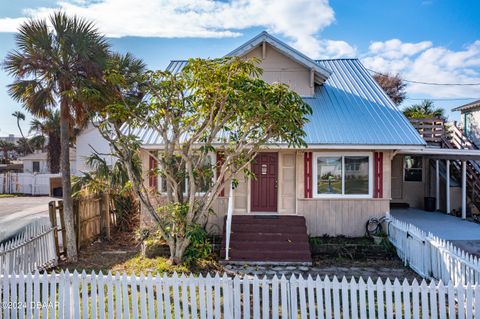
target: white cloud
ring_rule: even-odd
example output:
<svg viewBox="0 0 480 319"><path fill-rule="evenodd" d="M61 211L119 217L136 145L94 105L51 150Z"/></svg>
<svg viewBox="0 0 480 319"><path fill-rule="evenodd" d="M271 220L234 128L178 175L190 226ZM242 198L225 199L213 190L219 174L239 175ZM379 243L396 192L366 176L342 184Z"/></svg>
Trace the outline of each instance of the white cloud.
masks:
<svg viewBox="0 0 480 319"><path fill-rule="evenodd" d="M46 7L25 9L25 15L32 17L46 17L55 9L61 9L70 14L75 14L94 21L102 32L111 37L135 36L148 37L231 37L240 35L242 30L253 27L266 28L269 32L282 35L289 39L294 46L313 58L328 56L351 55L355 52L354 48L342 41L319 39L318 34L335 20L334 12L327 0L275 0L231 0L225 1L203 0L64 0L58 2L56 7ZM0 32L12 32L24 20L18 19L1 18L0 23Z"/></svg>
<svg viewBox="0 0 480 319"><path fill-rule="evenodd" d="M415 81L441 83L480 83L480 39L457 51L438 46L434 46L432 42L426 41L415 43L404 43L396 38L383 42L373 42L369 47L369 51L362 60L366 67L376 71L385 72L400 73L403 78ZM406 90L409 95L415 95L424 97L439 98L480 97L480 86L437 86L409 83Z"/></svg>
<svg viewBox="0 0 480 319"><path fill-rule="evenodd" d="M22 17L18 18L4 18L0 19L0 32L16 32L17 29L19 25L25 21L26 21L26 18Z"/></svg>

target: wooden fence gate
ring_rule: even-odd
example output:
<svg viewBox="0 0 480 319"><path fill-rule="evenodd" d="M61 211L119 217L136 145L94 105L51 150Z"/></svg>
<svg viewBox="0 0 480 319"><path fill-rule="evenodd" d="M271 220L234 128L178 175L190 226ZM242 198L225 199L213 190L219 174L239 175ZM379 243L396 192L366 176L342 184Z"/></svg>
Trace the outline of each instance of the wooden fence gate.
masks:
<svg viewBox="0 0 480 319"><path fill-rule="evenodd" d="M82 248L96 240L102 235L110 240L111 227L115 222L114 216L110 210L108 195L101 195L91 195L79 198L74 200L74 223L77 246L78 249ZM63 208L63 201L53 201L49 203L50 219L53 227L56 227L55 236L55 241L58 255L66 254L66 237L65 222ZM61 236L57 235L60 231ZM60 246L60 240L62 243Z"/></svg>

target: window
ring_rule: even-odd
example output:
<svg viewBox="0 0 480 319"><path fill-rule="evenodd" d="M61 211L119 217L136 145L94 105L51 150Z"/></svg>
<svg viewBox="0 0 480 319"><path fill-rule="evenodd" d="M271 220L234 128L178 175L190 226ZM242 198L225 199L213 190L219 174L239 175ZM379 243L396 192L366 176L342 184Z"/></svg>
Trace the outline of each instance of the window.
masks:
<svg viewBox="0 0 480 319"><path fill-rule="evenodd" d="M404 181L418 182L422 182L423 168L422 156L405 156L404 159Z"/></svg>
<svg viewBox="0 0 480 319"><path fill-rule="evenodd" d="M215 176L215 168L213 167L215 158L213 153L206 156L204 164L203 169L200 170L198 178L199 178L198 189L197 193L202 194L210 187L213 180ZM160 193L167 193L167 186L166 179L159 176L158 191ZM181 185L184 194L188 193L187 192L188 186L188 178L185 178L185 182Z"/></svg>
<svg viewBox="0 0 480 319"><path fill-rule="evenodd" d="M32 164L32 169L33 173L37 173L40 172L40 162L38 161L33 161Z"/></svg>
<svg viewBox="0 0 480 319"><path fill-rule="evenodd" d="M314 197L371 197L371 180L372 166L371 154L335 154L317 153L315 156L313 171L313 179Z"/></svg>

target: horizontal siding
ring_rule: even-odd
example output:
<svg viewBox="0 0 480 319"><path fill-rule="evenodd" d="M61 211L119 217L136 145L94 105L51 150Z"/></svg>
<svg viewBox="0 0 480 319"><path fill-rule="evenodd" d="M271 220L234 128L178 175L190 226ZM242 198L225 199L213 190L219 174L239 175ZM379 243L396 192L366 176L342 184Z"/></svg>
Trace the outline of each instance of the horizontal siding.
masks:
<svg viewBox="0 0 480 319"><path fill-rule="evenodd" d="M325 235L332 236L336 236L343 235L349 237L359 237L365 235L365 225L369 218L384 216L389 210L389 199L299 199L298 204L298 214L306 217L308 232L310 236L321 236Z"/></svg>

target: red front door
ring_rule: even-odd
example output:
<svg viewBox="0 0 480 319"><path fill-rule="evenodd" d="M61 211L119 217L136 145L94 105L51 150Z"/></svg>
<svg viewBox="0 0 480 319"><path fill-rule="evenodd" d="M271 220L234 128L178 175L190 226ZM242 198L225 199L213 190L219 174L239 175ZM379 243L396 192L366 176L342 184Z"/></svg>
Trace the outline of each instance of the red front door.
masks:
<svg viewBox="0 0 480 319"><path fill-rule="evenodd" d="M277 212L277 199L278 177L278 153L259 153L252 163L252 170L256 177L252 177L251 188L251 212Z"/></svg>

